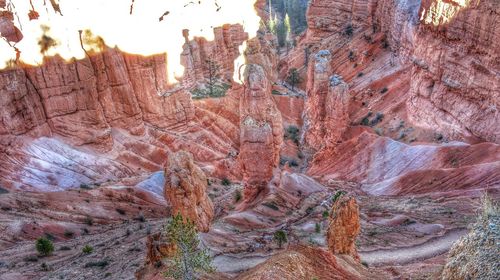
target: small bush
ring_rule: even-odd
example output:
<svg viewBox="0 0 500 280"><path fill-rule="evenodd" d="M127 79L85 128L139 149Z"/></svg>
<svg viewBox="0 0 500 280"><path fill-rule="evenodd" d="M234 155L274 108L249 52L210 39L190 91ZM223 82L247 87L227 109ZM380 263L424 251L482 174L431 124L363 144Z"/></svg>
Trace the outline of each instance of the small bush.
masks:
<svg viewBox="0 0 500 280"><path fill-rule="evenodd" d="M143 213L140 213L135 219L140 222L146 222L146 219Z"/></svg>
<svg viewBox="0 0 500 280"><path fill-rule="evenodd" d="M384 87L380 92L381 94L385 94L384 93L388 92L388 88L386 87Z"/></svg>
<svg viewBox="0 0 500 280"><path fill-rule="evenodd" d="M42 271L49 271L50 269L50 268L45 262L41 264L40 267Z"/></svg>
<svg viewBox="0 0 500 280"><path fill-rule="evenodd" d="M85 254L91 254L93 251L93 247L89 245L85 245L82 249L82 252Z"/></svg>
<svg viewBox="0 0 500 280"><path fill-rule="evenodd" d="M94 222L92 218L93 217L87 216L86 216L84 221L85 223L86 224L90 226L92 226Z"/></svg>
<svg viewBox="0 0 500 280"><path fill-rule="evenodd" d="M326 219L327 218L329 217L329 212L325 210L324 212L323 210L322 217Z"/></svg>
<svg viewBox="0 0 500 280"><path fill-rule="evenodd" d="M22 259L26 262L38 262L38 257L34 255L29 255L31 256L27 256L24 258Z"/></svg>
<svg viewBox="0 0 500 280"><path fill-rule="evenodd" d="M346 192L341 190L339 192L338 190L332 198L332 203L335 203L340 197L341 196L346 194Z"/></svg>
<svg viewBox="0 0 500 280"><path fill-rule="evenodd" d="M116 208L115 210L121 215L125 215L126 213L126 211L120 208Z"/></svg>
<svg viewBox="0 0 500 280"><path fill-rule="evenodd" d="M272 90L272 94L275 95L282 95L279 91L275 90Z"/></svg>
<svg viewBox="0 0 500 280"><path fill-rule="evenodd" d="M85 184L80 184L80 188L83 189L88 190L92 189L89 185Z"/></svg>
<svg viewBox="0 0 500 280"><path fill-rule="evenodd" d="M321 231L321 227L320 223L316 223L315 226L315 231L316 233L320 233Z"/></svg>
<svg viewBox="0 0 500 280"><path fill-rule="evenodd" d="M48 239L44 237L40 237L42 238L37 239L36 244L36 249L40 255L47 256L49 255L54 251L54 247L53 242Z"/></svg>
<svg viewBox="0 0 500 280"><path fill-rule="evenodd" d="M276 211L280 210L279 209L279 207L273 202L266 202L261 205L263 205L267 207Z"/></svg>
<svg viewBox="0 0 500 280"><path fill-rule="evenodd" d="M223 178L221 182L222 185L225 186L230 186L232 184L230 180L227 178Z"/></svg>
<svg viewBox="0 0 500 280"><path fill-rule="evenodd" d="M64 235L66 238L73 238L74 236L74 232L67 230L65 230Z"/></svg>
<svg viewBox="0 0 500 280"><path fill-rule="evenodd" d="M90 262L86 263L84 267L87 268L96 267L103 268L109 265L109 261L106 259L103 260L94 262Z"/></svg>
<svg viewBox="0 0 500 280"><path fill-rule="evenodd" d="M72 249L68 246L63 246L58 249L61 251L68 251Z"/></svg>
<svg viewBox="0 0 500 280"><path fill-rule="evenodd" d="M350 24L348 24L345 28L343 34L346 36L351 37L353 35L354 31L353 26Z"/></svg>
<svg viewBox="0 0 500 280"><path fill-rule="evenodd" d="M299 134L300 130L297 126L291 125L287 127L284 134L284 138L292 140L296 145L299 145L299 140L300 135Z"/></svg>
<svg viewBox="0 0 500 280"><path fill-rule="evenodd" d="M284 242L285 244L288 240L287 239L287 234L283 230L279 230L275 232L273 237L274 239L278 244L279 248L281 248Z"/></svg>
<svg viewBox="0 0 500 280"><path fill-rule="evenodd" d="M364 75L364 73L363 72L359 72L357 75L357 77L363 77Z"/></svg>
<svg viewBox="0 0 500 280"><path fill-rule="evenodd" d="M242 199L242 195L240 190L236 190L234 195L234 199L236 203L240 201Z"/></svg>
<svg viewBox="0 0 500 280"><path fill-rule="evenodd" d="M10 192L6 189L1 187L0 187L0 194L5 194Z"/></svg>

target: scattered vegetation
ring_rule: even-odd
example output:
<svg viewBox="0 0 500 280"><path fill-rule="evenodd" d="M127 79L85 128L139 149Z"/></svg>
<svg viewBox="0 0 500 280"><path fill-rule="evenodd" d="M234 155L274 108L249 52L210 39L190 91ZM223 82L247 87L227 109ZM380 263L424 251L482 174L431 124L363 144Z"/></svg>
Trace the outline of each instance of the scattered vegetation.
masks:
<svg viewBox="0 0 500 280"><path fill-rule="evenodd" d="M388 92L388 88L386 87L384 87L380 92L381 94L385 94L384 93Z"/></svg>
<svg viewBox="0 0 500 280"><path fill-rule="evenodd" d="M277 90L274 90L273 88L272 93L274 95L282 95L282 93Z"/></svg>
<svg viewBox="0 0 500 280"><path fill-rule="evenodd" d="M90 226L92 226L94 222L92 217L88 216L86 216L84 220L84 223Z"/></svg>
<svg viewBox="0 0 500 280"><path fill-rule="evenodd" d="M235 191L234 195L234 199L237 204L242 198L242 195L240 190L239 189Z"/></svg>
<svg viewBox="0 0 500 280"><path fill-rule="evenodd" d="M126 211L120 208L116 208L115 210L121 215L125 215L126 213Z"/></svg>
<svg viewBox="0 0 500 280"><path fill-rule="evenodd" d="M339 192L338 190L332 198L332 203L335 203L341 196L346 194L346 192L342 190L339 190Z"/></svg>
<svg viewBox="0 0 500 280"><path fill-rule="evenodd" d="M94 250L93 247L87 244L88 245L83 246L82 251L85 254L91 254L93 251Z"/></svg>
<svg viewBox="0 0 500 280"><path fill-rule="evenodd" d="M68 251L72 249L68 246L63 246L58 249L61 251Z"/></svg>
<svg viewBox="0 0 500 280"><path fill-rule="evenodd" d="M67 230L65 230L64 235L66 238L73 238L74 236L74 232Z"/></svg>
<svg viewBox="0 0 500 280"><path fill-rule="evenodd" d="M299 166L298 162L294 159L289 158L285 157L280 157L280 165L283 166L287 164L287 162L290 167L297 167Z"/></svg>
<svg viewBox="0 0 500 280"><path fill-rule="evenodd" d="M221 97L225 96L231 85L217 81L212 84L213 85L208 84L207 86L203 87L199 87L191 91L192 97L194 99L215 98Z"/></svg>
<svg viewBox="0 0 500 280"><path fill-rule="evenodd" d="M80 188L83 189L88 190L92 189L92 187L86 184L80 184Z"/></svg>
<svg viewBox="0 0 500 280"><path fill-rule="evenodd" d="M47 238L43 237L39 237L41 238L38 238L35 245L36 245L36 249L39 254L43 256L47 256L51 254L54 250L54 246L52 241Z"/></svg>
<svg viewBox="0 0 500 280"><path fill-rule="evenodd" d="M287 242L288 242L287 237L287 236L286 232L282 230L279 230L275 232L273 238L277 243L280 249L281 247L282 249L282 245Z"/></svg>
<svg viewBox="0 0 500 280"><path fill-rule="evenodd" d="M294 91L296 86L302 82L302 80L298 71L296 68L291 68L293 69L290 69L286 78L287 83L291 85L292 89L292 91Z"/></svg>
<svg viewBox="0 0 500 280"><path fill-rule="evenodd" d="M179 213L168 222L165 228L166 234L170 239L178 248L173 258L168 260L169 264L168 269L165 273L165 276L174 278L175 279L195 279L200 272L211 272L215 270L211 264L212 260L206 249L201 248L198 236L194 223L188 219L184 219Z"/></svg>
<svg viewBox="0 0 500 280"><path fill-rule="evenodd" d="M350 37L352 37L353 33L354 33L354 29L352 25L350 24L349 24L344 28L343 35Z"/></svg>
<svg viewBox="0 0 500 280"><path fill-rule="evenodd" d="M227 178L223 178L221 182L222 185L225 186L229 186L233 183Z"/></svg>
<svg viewBox="0 0 500 280"><path fill-rule="evenodd" d="M329 212L325 210L324 212L323 210L322 217L325 219L329 217Z"/></svg>
<svg viewBox="0 0 500 280"><path fill-rule="evenodd" d="M450 250L448 259L443 271L442 279L446 280L451 279L500 279L500 271L498 267L498 257L500 254L500 247L497 245L500 244L500 204L496 201L492 200L486 193L482 198L482 207L479 212L476 222L472 225L469 233L457 241Z"/></svg>
<svg viewBox="0 0 500 280"><path fill-rule="evenodd" d="M23 258L23 261L28 262L38 262L38 257L34 255L29 255L31 256L27 256Z"/></svg>
<svg viewBox="0 0 500 280"><path fill-rule="evenodd" d="M274 203L276 202L266 202L261 204L267 207L276 211L280 210L279 209L279 207Z"/></svg>
<svg viewBox="0 0 500 280"><path fill-rule="evenodd" d="M97 261L93 261L86 263L84 267L87 268L97 267L102 269L103 268L109 265L110 261L107 259L102 259L104 260Z"/></svg>
<svg viewBox="0 0 500 280"><path fill-rule="evenodd" d="M139 213L137 217L134 219L136 220L143 223L146 222L146 219L143 213Z"/></svg>
<svg viewBox="0 0 500 280"><path fill-rule="evenodd" d="M6 189L1 187L0 187L0 194L5 194L10 192Z"/></svg>
<svg viewBox="0 0 500 280"><path fill-rule="evenodd" d="M300 130L297 126L293 125L291 125L287 127L284 133L284 138L292 140L296 145L299 145L300 139L299 140L300 134Z"/></svg>
<svg viewBox="0 0 500 280"><path fill-rule="evenodd" d="M320 223L316 223L315 226L315 231L316 233L320 233L321 231L321 227Z"/></svg>

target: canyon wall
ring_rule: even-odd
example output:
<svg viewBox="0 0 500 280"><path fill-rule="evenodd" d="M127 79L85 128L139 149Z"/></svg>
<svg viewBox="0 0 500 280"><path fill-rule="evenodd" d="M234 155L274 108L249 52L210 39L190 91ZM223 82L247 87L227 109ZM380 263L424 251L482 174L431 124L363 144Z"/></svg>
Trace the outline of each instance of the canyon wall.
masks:
<svg viewBox="0 0 500 280"><path fill-rule="evenodd" d="M415 126L425 129L439 131L448 138L469 141L486 141L500 143L499 136L500 129L498 108L500 99L499 52L500 33L499 28L499 2L492 0L459 2L461 1L421 0L396 1L388 0L360 0L352 1L330 0L311 1L308 13L309 28L305 37L300 43L294 59L300 61L307 46L313 56L319 51L318 46L330 45L330 51L334 54L339 46L339 42L350 36L362 33L369 42L380 32L386 36L382 42L391 52L391 56L410 69L408 92L400 94L406 94L406 105L408 113L408 120ZM336 73L338 67L332 67L332 74Z"/></svg>

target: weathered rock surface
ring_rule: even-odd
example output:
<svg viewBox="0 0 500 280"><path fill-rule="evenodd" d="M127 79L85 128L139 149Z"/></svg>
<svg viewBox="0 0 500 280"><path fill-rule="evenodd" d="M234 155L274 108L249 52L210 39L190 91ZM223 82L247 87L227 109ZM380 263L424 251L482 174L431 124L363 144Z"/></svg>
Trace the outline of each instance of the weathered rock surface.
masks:
<svg viewBox="0 0 500 280"><path fill-rule="evenodd" d="M214 40L209 42L204 38L194 38L194 40L189 41L186 33L186 43L184 46L184 51L181 58L181 62L185 68L185 72L182 81L185 86L189 88L193 87L198 83L204 83L206 78L210 76L211 67L213 71L217 69L218 79L231 85L234 71L234 61L239 55L239 47L248 37L241 25L230 25L228 24L221 27L214 28ZM211 66L209 61L213 63Z"/></svg>
<svg viewBox="0 0 500 280"><path fill-rule="evenodd" d="M453 139L477 139L498 143L499 136L498 111L499 89L500 79L497 73L500 47L498 43L500 35L497 27L500 23L498 2L493 0L460 2L435 0L421 1L414 0L395 3L387 0L352 1L334 0L319 0L311 2L308 12L309 27L307 34L294 55L292 61L302 61L305 49L317 50L317 45L335 45L334 41L343 41L350 33L355 36L361 32L370 43L374 38L372 34L382 32L387 36L383 43L396 56L391 56L391 65L397 60L409 67L411 72L407 82L408 88L405 94L409 121L417 127L439 131L446 136ZM332 67L332 73L340 74L345 77L336 67ZM330 52L335 53L336 49L330 47Z"/></svg>
<svg viewBox="0 0 500 280"><path fill-rule="evenodd" d="M306 91L307 95L306 114L307 129L305 137L306 144L318 151L323 147L335 145L349 124L349 114L348 110L349 103L348 86L339 75L331 75L331 53L327 50L321 50L315 55L313 60L308 69L308 82Z"/></svg>
<svg viewBox="0 0 500 280"><path fill-rule="evenodd" d="M244 72L245 82L245 88L242 96L240 100L240 153L238 159L240 164L245 185L244 195L245 201L250 202L254 201L257 196L268 191L268 184L273 176L273 171L279 164L279 153L283 138L283 131L281 115L271 95L271 86L268 78L262 66L255 64L248 64Z"/></svg>
<svg viewBox="0 0 500 280"><path fill-rule="evenodd" d="M378 277L365 271L359 265L346 263L346 262L319 248L305 247L299 247L275 255L265 262L240 275L235 279L244 280L266 280L277 279L282 280L305 279L336 279L340 280L355 279L378 279Z"/></svg>
<svg viewBox="0 0 500 280"><path fill-rule="evenodd" d="M363 190L373 195L388 195L419 194L435 192L457 192L480 188L496 188L500 183L499 171L500 167L500 151L498 145L490 143L472 145L458 143L439 146L422 144L418 145L409 145L384 137L380 137L372 133L364 132L339 145L336 149L326 149L317 154L309 171L310 176L320 178L325 181L332 179L356 182L363 184Z"/></svg>
<svg viewBox="0 0 500 280"><path fill-rule="evenodd" d="M330 212L328 229L326 238L327 240L329 250L334 254L343 254L350 255L359 261L359 257L356 248L355 241L360 232L360 225L359 208L355 198L341 194L334 203Z"/></svg>
<svg viewBox="0 0 500 280"><path fill-rule="evenodd" d="M208 183L204 172L193 162L193 157L189 152L181 151L169 156L168 162L165 168L165 185L164 192L166 200L171 204L173 216L180 213L183 217L195 223L199 231L206 232L209 230L211 222L214 216L214 211L212 203L206 192Z"/></svg>

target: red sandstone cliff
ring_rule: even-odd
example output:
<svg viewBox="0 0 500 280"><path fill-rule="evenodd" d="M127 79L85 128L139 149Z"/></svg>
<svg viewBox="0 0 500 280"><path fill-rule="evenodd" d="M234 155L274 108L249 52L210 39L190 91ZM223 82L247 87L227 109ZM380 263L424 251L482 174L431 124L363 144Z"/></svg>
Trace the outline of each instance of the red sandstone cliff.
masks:
<svg viewBox="0 0 500 280"><path fill-rule="evenodd" d="M164 194L166 199L171 205L173 215L180 214L185 218L193 222L201 232L207 232L209 228L214 215L214 211L212 203L207 194L207 179L203 171L193 162L193 158L191 154L185 151L181 151L171 155L165 169L165 181Z"/></svg>
<svg viewBox="0 0 500 280"><path fill-rule="evenodd" d="M240 100L240 128L241 132L239 161L241 168L245 185L244 197L246 202L252 202L260 194L268 191L268 184L273 176L273 171L279 164L279 153L283 138L283 131L281 115L277 108L275 103L271 96L271 86L267 75L262 66L255 64L250 64L246 66L244 75L245 79L245 88L242 96Z"/></svg>

